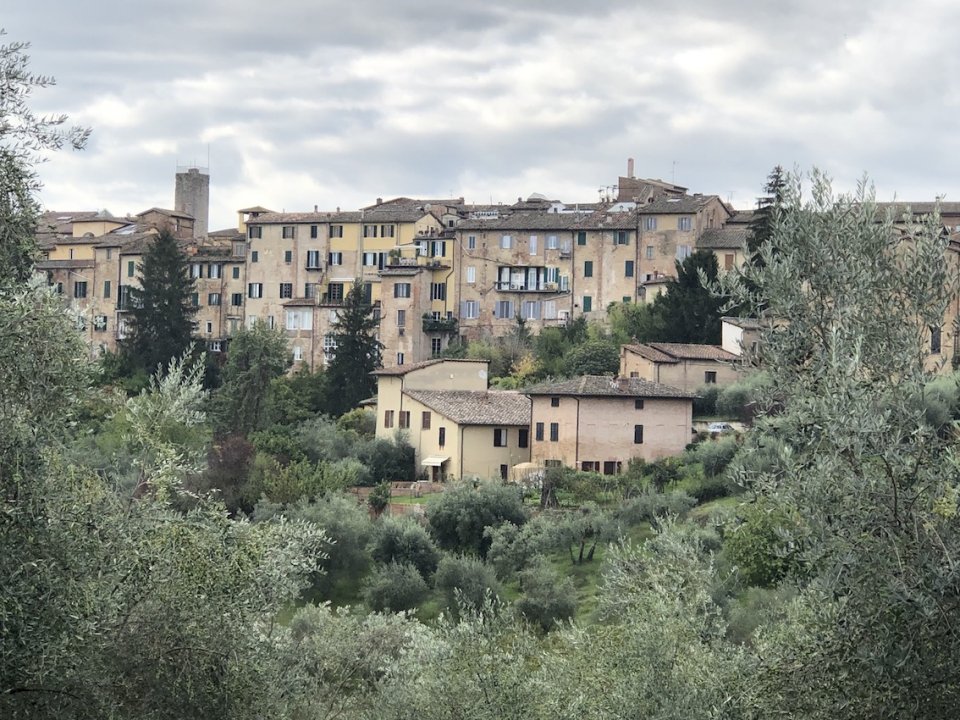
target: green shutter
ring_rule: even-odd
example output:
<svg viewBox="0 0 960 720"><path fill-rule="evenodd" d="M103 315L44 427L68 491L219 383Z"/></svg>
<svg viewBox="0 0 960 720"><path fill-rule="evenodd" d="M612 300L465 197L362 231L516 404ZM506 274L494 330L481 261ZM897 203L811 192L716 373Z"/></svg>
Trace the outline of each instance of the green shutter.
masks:
<svg viewBox="0 0 960 720"><path fill-rule="evenodd" d="M586 231L578 231L577 236L577 244L582 246L586 245Z"/></svg>
<svg viewBox="0 0 960 720"><path fill-rule="evenodd" d="M584 278L588 278L593 276L593 261L585 261L584 266Z"/></svg>
<svg viewBox="0 0 960 720"><path fill-rule="evenodd" d="M588 312L592 311L592 296L583 296L583 311Z"/></svg>

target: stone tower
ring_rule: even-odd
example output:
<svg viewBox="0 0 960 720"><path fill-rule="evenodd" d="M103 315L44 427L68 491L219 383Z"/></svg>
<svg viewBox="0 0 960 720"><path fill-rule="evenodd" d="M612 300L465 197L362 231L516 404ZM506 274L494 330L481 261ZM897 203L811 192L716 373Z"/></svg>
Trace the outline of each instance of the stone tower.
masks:
<svg viewBox="0 0 960 720"><path fill-rule="evenodd" d="M209 199L209 174L206 168L192 167L178 167L176 177L174 210L192 215L195 219L193 236L198 237L205 236L208 231Z"/></svg>

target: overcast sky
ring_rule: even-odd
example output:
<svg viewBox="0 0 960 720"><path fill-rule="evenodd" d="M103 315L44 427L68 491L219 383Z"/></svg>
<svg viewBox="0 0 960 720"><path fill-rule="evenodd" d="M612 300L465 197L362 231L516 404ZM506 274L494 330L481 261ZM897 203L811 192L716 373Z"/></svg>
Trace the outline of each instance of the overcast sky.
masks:
<svg viewBox="0 0 960 720"><path fill-rule="evenodd" d="M57 87L36 93L31 104L40 111L65 112L94 131L86 151L59 153L41 167L44 205L56 210L108 209L116 215L172 205L176 165L209 163L211 175L211 230L235 225L237 208L259 204L275 210L352 209L392 196L465 197L468 202L512 202L535 191L569 202L597 200L599 187L613 185L633 156L638 176L671 179L695 192L715 193L742 209L752 206L772 165L825 168L845 190L867 171L882 199L931 200L937 195L960 201L958 110L960 4L953 0L842 2L835 0L697 0L653 3L646 0L392 0L12 0L0 18L9 40L29 40L32 70L57 77Z"/></svg>

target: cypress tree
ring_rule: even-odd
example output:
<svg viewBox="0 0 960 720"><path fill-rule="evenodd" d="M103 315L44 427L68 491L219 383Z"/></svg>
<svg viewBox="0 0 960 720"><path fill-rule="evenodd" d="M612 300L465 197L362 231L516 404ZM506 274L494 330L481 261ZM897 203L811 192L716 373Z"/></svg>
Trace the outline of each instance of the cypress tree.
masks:
<svg viewBox="0 0 960 720"><path fill-rule="evenodd" d="M336 342L336 353L327 370L328 386L330 390L327 406L328 412L334 416L339 416L356 407L359 402L375 393L377 384L370 373L381 366L381 345L375 334L379 322L373 312L373 307L365 295L362 284L358 281L346 296L342 308L338 312L333 334Z"/></svg>
<svg viewBox="0 0 960 720"><path fill-rule="evenodd" d="M194 280L190 277L188 259L169 230L163 230L146 252L139 267L142 287L130 289L131 305L128 336L123 343L124 352L133 365L141 367L152 373L159 367L166 367L171 359L182 355L191 347L193 330L192 318L197 311L191 299L195 290Z"/></svg>

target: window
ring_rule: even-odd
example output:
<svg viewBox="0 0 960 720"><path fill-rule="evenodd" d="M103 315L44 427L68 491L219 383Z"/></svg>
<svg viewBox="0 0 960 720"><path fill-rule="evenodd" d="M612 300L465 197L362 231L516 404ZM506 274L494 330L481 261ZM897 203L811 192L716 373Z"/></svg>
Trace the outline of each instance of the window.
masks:
<svg viewBox="0 0 960 720"><path fill-rule="evenodd" d="M320 269L321 265L320 256L320 250L307 250L306 269Z"/></svg>
<svg viewBox="0 0 960 720"><path fill-rule="evenodd" d="M73 297L79 299L87 297L87 281L74 281L74 290Z"/></svg>
<svg viewBox="0 0 960 720"><path fill-rule="evenodd" d="M317 293L318 283L308 283L310 282L304 284L304 297L307 298L312 299L317 297Z"/></svg>
<svg viewBox="0 0 960 720"><path fill-rule="evenodd" d="M500 319L513 319L514 315L513 301L496 301L494 308L494 317Z"/></svg>
<svg viewBox="0 0 960 720"><path fill-rule="evenodd" d="M257 299L262 298L263 294L263 287L262 283L248 283L248 297L253 299Z"/></svg>
<svg viewBox="0 0 960 720"><path fill-rule="evenodd" d="M432 416L431 412L427 411L422 411L421 430L429 430L431 427Z"/></svg>
<svg viewBox="0 0 960 720"><path fill-rule="evenodd" d="M446 301L446 284L442 282L440 283L431 283L431 300Z"/></svg>
<svg viewBox="0 0 960 720"><path fill-rule="evenodd" d="M597 461L583 461L581 464L581 470L584 472L597 472L599 464Z"/></svg>
<svg viewBox="0 0 960 720"><path fill-rule="evenodd" d="M344 287L343 283L331 283L328 285L327 296L327 300L330 302L338 302L343 300L344 292Z"/></svg>
<svg viewBox="0 0 960 720"><path fill-rule="evenodd" d="M538 441L544 441L544 422L537 422L535 425L535 439Z"/></svg>
<svg viewBox="0 0 960 720"><path fill-rule="evenodd" d="M397 310L397 327L401 328L405 327L406 310Z"/></svg>
<svg viewBox="0 0 960 720"><path fill-rule="evenodd" d="M293 346L293 361L298 362L302 360L302 348L299 346Z"/></svg>
<svg viewBox="0 0 960 720"><path fill-rule="evenodd" d="M237 307L242 305L243 301L243 297L242 293L232 293L231 298L231 306Z"/></svg>
<svg viewBox="0 0 960 720"><path fill-rule="evenodd" d="M644 218L644 229L648 231L655 231L657 228L657 218L654 216L649 216Z"/></svg>
<svg viewBox="0 0 960 720"><path fill-rule="evenodd" d="M645 252L645 256L647 260L652 260L654 257L654 245L647 245Z"/></svg>
<svg viewBox="0 0 960 720"><path fill-rule="evenodd" d="M127 264L127 277L134 277L135 273L135 261L130 260Z"/></svg>
<svg viewBox="0 0 960 720"><path fill-rule="evenodd" d="M438 355L443 351L442 344L442 339L438 337L436 338L431 338L431 352L434 357Z"/></svg>
<svg viewBox="0 0 960 720"><path fill-rule="evenodd" d="M559 407L560 405L560 398L558 397L551 397L550 401L551 405L551 407Z"/></svg>
<svg viewBox="0 0 960 720"><path fill-rule="evenodd" d="M434 241L430 243L430 253L431 257L446 257L446 242L442 241Z"/></svg>
<svg viewBox="0 0 960 720"><path fill-rule="evenodd" d="M643 425L634 425L634 444L643 444Z"/></svg>
<svg viewBox="0 0 960 720"><path fill-rule="evenodd" d="M629 296L622 296L622 303L626 304L631 302L631 297Z"/></svg>
<svg viewBox="0 0 960 720"><path fill-rule="evenodd" d="M584 277L589 278L593 276L593 261L585 261L584 266Z"/></svg>
<svg viewBox="0 0 960 720"><path fill-rule="evenodd" d="M279 297L282 299L289 299L293 297L292 291L293 283L279 283Z"/></svg>
<svg viewBox="0 0 960 720"><path fill-rule="evenodd" d="M248 239L258 239L262 238L262 226L248 226L248 233L247 235Z"/></svg>
<svg viewBox="0 0 960 720"><path fill-rule="evenodd" d="M190 278L202 278L203 274L202 272L203 268L202 264L198 263L192 263L190 266Z"/></svg>
<svg viewBox="0 0 960 720"><path fill-rule="evenodd" d="M559 437L559 424L553 421L550 425L550 441L554 442L558 441Z"/></svg>
<svg viewBox="0 0 960 720"><path fill-rule="evenodd" d="M938 326L930 326L930 354L939 354L941 351L941 328Z"/></svg>
<svg viewBox="0 0 960 720"><path fill-rule="evenodd" d="M94 318L93 325L94 329L100 331L106 331L108 323L108 317L105 315L96 315Z"/></svg>
<svg viewBox="0 0 960 720"><path fill-rule="evenodd" d="M235 265L232 269L232 278L235 279L239 279L240 277L240 267Z"/></svg>
<svg viewBox="0 0 960 720"><path fill-rule="evenodd" d="M441 448L445 446L446 428L441 426L438 430L438 444Z"/></svg>
<svg viewBox="0 0 960 720"><path fill-rule="evenodd" d="M343 257L342 252L329 252L328 255L328 264L332 266L341 266L343 263Z"/></svg>
<svg viewBox="0 0 960 720"><path fill-rule="evenodd" d="M380 225L380 236L386 238L390 238L394 237L395 225Z"/></svg>
<svg viewBox="0 0 960 720"><path fill-rule="evenodd" d="M604 461L603 466L603 475L610 475L619 474L622 466L620 462L616 461Z"/></svg>
<svg viewBox="0 0 960 720"><path fill-rule="evenodd" d="M524 301L522 305L522 310L521 315L524 320L536 320L540 318L540 303L537 301Z"/></svg>
<svg viewBox="0 0 960 720"><path fill-rule="evenodd" d="M205 333L209 335L212 334L213 329L213 325L212 321L206 321L205 326Z"/></svg>
<svg viewBox="0 0 960 720"><path fill-rule="evenodd" d="M704 380L705 384L716 384L717 380L717 375L716 371L705 371L704 376Z"/></svg>
<svg viewBox="0 0 960 720"><path fill-rule="evenodd" d="M301 309L297 310L288 310L286 313L286 319L285 326L287 330L312 330L312 323L313 315L311 309Z"/></svg>
<svg viewBox="0 0 960 720"><path fill-rule="evenodd" d="M259 259L259 255L258 251L251 251L251 262L253 263L257 263Z"/></svg>
<svg viewBox="0 0 960 720"><path fill-rule="evenodd" d="M538 250L538 237L535 235L531 235L529 238L529 255L536 255Z"/></svg>
<svg viewBox="0 0 960 720"><path fill-rule="evenodd" d="M208 306L221 306L221 293L208 293Z"/></svg>
<svg viewBox="0 0 960 720"><path fill-rule="evenodd" d="M508 235L502 235L500 245L502 249L511 249L513 241L512 236Z"/></svg>
<svg viewBox="0 0 960 720"><path fill-rule="evenodd" d="M410 411L400 411L398 418L398 427L401 429L408 429L410 425Z"/></svg>
<svg viewBox="0 0 960 720"><path fill-rule="evenodd" d="M529 428L518 428L518 448L529 448Z"/></svg>
<svg viewBox="0 0 960 720"><path fill-rule="evenodd" d="M592 296L583 296L583 300L582 305L583 312L592 312Z"/></svg>
<svg viewBox="0 0 960 720"><path fill-rule="evenodd" d="M394 298L411 298L411 283L396 283L394 286Z"/></svg>
<svg viewBox="0 0 960 720"><path fill-rule="evenodd" d="M476 266L468 266L466 269L466 282L469 284L475 284L476 280Z"/></svg>
<svg viewBox="0 0 960 720"><path fill-rule="evenodd" d="M461 316L465 319L477 319L479 316L479 301L471 300L462 302Z"/></svg>
<svg viewBox="0 0 960 720"><path fill-rule="evenodd" d="M211 352L222 352L222 342L219 340L215 340L210 342L208 346Z"/></svg>
<svg viewBox="0 0 960 720"><path fill-rule="evenodd" d="M508 442L507 429L503 428L493 428L493 447L507 447Z"/></svg>
<svg viewBox="0 0 960 720"><path fill-rule="evenodd" d="M335 336L331 334L325 334L323 340L323 349L325 357L329 360L333 358L335 354L337 345Z"/></svg>
<svg viewBox="0 0 960 720"><path fill-rule="evenodd" d="M254 328L257 322L257 316L248 314L246 317L246 324L248 329Z"/></svg>
<svg viewBox="0 0 960 720"><path fill-rule="evenodd" d="M629 245L629 231L623 230L617 230L619 231L614 231L613 235L614 243L617 245Z"/></svg>
<svg viewBox="0 0 960 720"><path fill-rule="evenodd" d="M476 250L476 235L470 235L467 239L467 250Z"/></svg>
<svg viewBox="0 0 960 720"><path fill-rule="evenodd" d="M691 245L681 244L677 246L676 255L676 259L681 260L681 261L687 258L691 255L692 250Z"/></svg>
<svg viewBox="0 0 960 720"><path fill-rule="evenodd" d="M509 467L507 464L500 464L500 473L501 479L505 481L508 479Z"/></svg>
<svg viewBox="0 0 960 720"><path fill-rule="evenodd" d="M330 238L343 238L343 225L330 225Z"/></svg>
<svg viewBox="0 0 960 720"><path fill-rule="evenodd" d="M636 409L640 410L644 408L644 399L642 398L635 398L635 409Z"/></svg>
<svg viewBox="0 0 960 720"><path fill-rule="evenodd" d="M221 278L222 274L222 265L218 263L212 263L208 265L207 274L208 278L217 279Z"/></svg>
<svg viewBox="0 0 960 720"><path fill-rule="evenodd" d="M103 284L103 299L107 299L111 298L111 281L107 280Z"/></svg>
<svg viewBox="0 0 960 720"><path fill-rule="evenodd" d="M287 264L291 264L293 259L291 250L287 250L285 251L284 252L284 262Z"/></svg>
<svg viewBox="0 0 960 720"><path fill-rule="evenodd" d="M191 293L191 302L192 306L196 308L200 306L200 297L198 292Z"/></svg>
<svg viewBox="0 0 960 720"><path fill-rule="evenodd" d="M310 238L313 239L317 239L318 237L318 226L316 225L311 225L310 228Z"/></svg>
<svg viewBox="0 0 960 720"><path fill-rule="evenodd" d="M580 246L586 246L587 235L586 231L577 231L577 244Z"/></svg>
<svg viewBox="0 0 960 720"><path fill-rule="evenodd" d="M634 261L630 260L625 261L625 267L624 274L626 278L630 278L634 277Z"/></svg>
<svg viewBox="0 0 960 720"><path fill-rule="evenodd" d="M394 423L394 410L387 410L384 414L384 428L392 428Z"/></svg>
<svg viewBox="0 0 960 720"><path fill-rule="evenodd" d="M731 270L734 266L735 254L724 254L724 270Z"/></svg>
<svg viewBox="0 0 960 720"><path fill-rule="evenodd" d="M376 238L377 236L378 226L373 224L365 224L363 227L363 238Z"/></svg>
<svg viewBox="0 0 960 720"><path fill-rule="evenodd" d="M692 226L692 218L689 216L682 216L678 218L678 230L683 231L690 231Z"/></svg>
<svg viewBox="0 0 960 720"><path fill-rule="evenodd" d="M112 259L112 249L107 247L106 252L106 259L108 260Z"/></svg>
<svg viewBox="0 0 960 720"><path fill-rule="evenodd" d="M558 248L558 236L554 235L548 235L546 239L546 249L550 249L554 250Z"/></svg>
<svg viewBox="0 0 960 720"><path fill-rule="evenodd" d="M398 352L397 355L397 365L401 367L404 363L404 353L402 352Z"/></svg>

